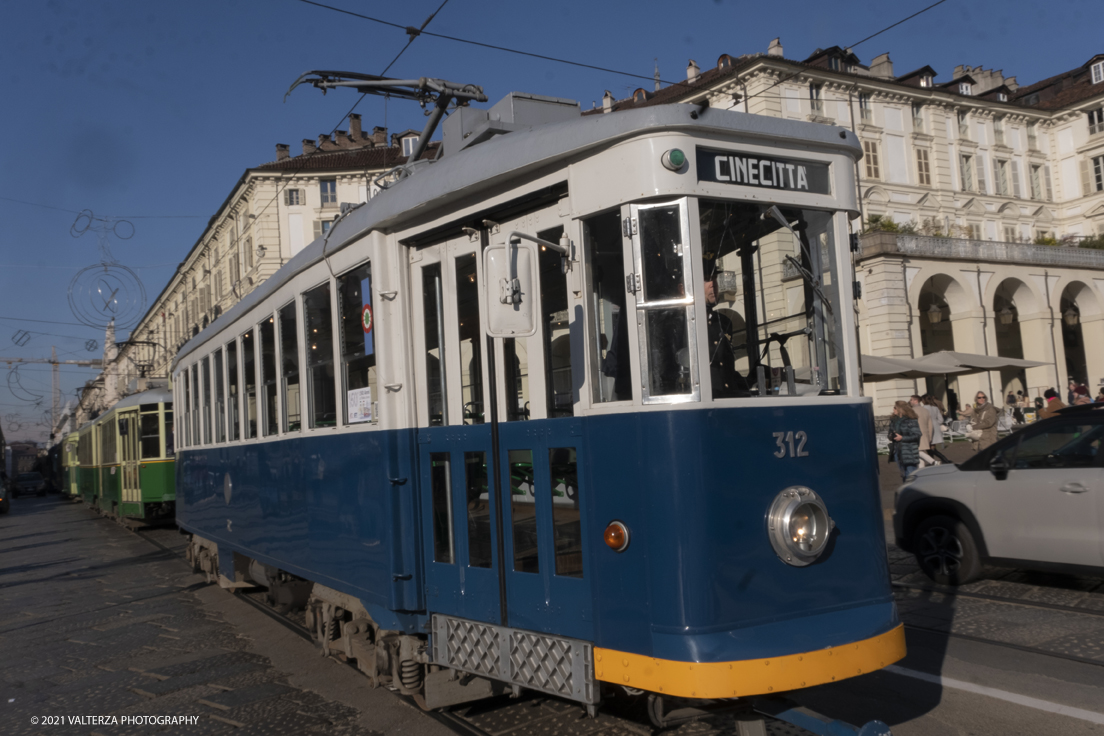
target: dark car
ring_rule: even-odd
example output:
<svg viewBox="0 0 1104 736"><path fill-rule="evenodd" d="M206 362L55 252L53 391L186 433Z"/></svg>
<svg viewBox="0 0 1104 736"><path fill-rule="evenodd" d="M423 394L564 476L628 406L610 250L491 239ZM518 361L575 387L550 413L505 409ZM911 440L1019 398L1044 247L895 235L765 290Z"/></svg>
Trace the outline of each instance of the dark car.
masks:
<svg viewBox="0 0 1104 736"><path fill-rule="evenodd" d="M960 585L978 577L984 564L1100 575L1104 566L1104 405L1073 406L1010 435L957 466L948 464L925 468L908 477L897 492L894 527L897 546L915 555L922 571L938 583Z"/></svg>
<svg viewBox="0 0 1104 736"><path fill-rule="evenodd" d="M12 497L33 493L39 496L45 496L47 489L47 482L39 472L29 472L18 474L12 484Z"/></svg>
<svg viewBox="0 0 1104 736"><path fill-rule="evenodd" d="M2 471L0 471L0 515L8 512L10 508L10 490L9 477Z"/></svg>

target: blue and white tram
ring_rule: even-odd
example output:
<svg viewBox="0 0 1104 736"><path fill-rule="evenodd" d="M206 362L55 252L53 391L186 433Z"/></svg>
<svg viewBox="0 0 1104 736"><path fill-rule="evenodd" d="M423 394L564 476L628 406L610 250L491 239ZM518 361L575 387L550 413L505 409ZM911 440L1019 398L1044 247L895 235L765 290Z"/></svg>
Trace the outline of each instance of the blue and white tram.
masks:
<svg viewBox="0 0 1104 736"><path fill-rule="evenodd" d="M520 686L597 704L601 682L685 698L727 698L788 691L879 670L904 656L904 637L889 585L874 449L871 401L861 397L848 220L857 217L855 163L862 153L855 136L842 128L680 105L580 116L577 103L515 94L488 112L466 108L445 123L444 154L355 209L182 349L173 368L177 407L184 407L179 435L177 523L193 535L191 558L230 588L260 582L281 591L310 590L309 616L326 649L343 651L371 675L437 707ZM534 321L530 330L509 327L524 312Z"/></svg>

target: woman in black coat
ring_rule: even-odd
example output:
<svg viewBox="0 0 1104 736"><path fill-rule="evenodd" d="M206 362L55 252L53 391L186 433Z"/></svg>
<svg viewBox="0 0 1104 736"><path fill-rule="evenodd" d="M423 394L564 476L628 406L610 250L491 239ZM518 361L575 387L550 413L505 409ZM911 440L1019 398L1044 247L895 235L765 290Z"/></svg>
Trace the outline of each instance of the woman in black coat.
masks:
<svg viewBox="0 0 1104 736"><path fill-rule="evenodd" d="M921 437L921 432L915 412L907 401L896 401L890 422L889 439L893 444L896 460L903 480L909 475L917 470L919 463L919 444Z"/></svg>

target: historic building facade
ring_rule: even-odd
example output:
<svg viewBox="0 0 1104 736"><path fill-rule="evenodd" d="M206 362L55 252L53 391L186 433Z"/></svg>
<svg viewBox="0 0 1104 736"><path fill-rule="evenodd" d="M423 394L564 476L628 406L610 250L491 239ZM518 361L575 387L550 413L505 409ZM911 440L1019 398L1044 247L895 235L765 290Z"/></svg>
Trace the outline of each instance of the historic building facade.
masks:
<svg viewBox="0 0 1104 736"><path fill-rule="evenodd" d="M608 93L591 115L672 102L731 110L845 127L858 135L865 153L857 168L863 221L891 231L865 234L854 267L863 293L857 304L863 353L909 358L944 349L1038 360L1046 365L1024 371L973 375L950 380L961 401L980 388L999 401L1009 391L1024 390L1032 396L1072 379L1104 386L1104 251L1080 246L1104 245L1104 54L1095 55L1081 67L1025 87L999 71L959 65L944 79L929 65L897 76L887 53L864 66L852 52L836 47L820 50L801 62L787 59L777 38L765 54L720 57L715 67L703 71L691 60L685 82L652 90L639 89L628 99L616 100ZM928 389L946 397L943 380L866 384L878 414L888 413L894 400Z"/></svg>
<svg viewBox="0 0 1104 736"><path fill-rule="evenodd" d="M341 203L363 203L380 191L374 179L406 160L419 132L410 130L391 135L378 126L370 133L361 131L359 115L352 114L348 130L302 142L302 155L292 157L286 144L276 144L276 161L245 170L174 274L117 352L111 338L105 346L104 371L84 390L77 416L78 425L106 409L123 395L148 385L148 377L167 385L170 365L180 347L228 308L234 305L307 245L327 231L340 212ZM436 151L435 145L424 154L431 157Z"/></svg>

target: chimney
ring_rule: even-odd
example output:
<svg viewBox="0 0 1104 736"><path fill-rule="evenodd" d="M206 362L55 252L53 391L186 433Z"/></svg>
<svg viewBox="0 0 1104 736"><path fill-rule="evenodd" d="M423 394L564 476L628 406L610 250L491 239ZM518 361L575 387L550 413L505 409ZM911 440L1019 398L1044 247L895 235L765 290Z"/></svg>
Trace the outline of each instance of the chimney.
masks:
<svg viewBox="0 0 1104 736"><path fill-rule="evenodd" d="M870 70L872 76L884 79L894 79L893 64L889 57L889 53L887 52L876 57L871 61Z"/></svg>
<svg viewBox="0 0 1104 736"><path fill-rule="evenodd" d="M386 127L375 126L370 137L374 146L387 146L387 137L388 131Z"/></svg>
<svg viewBox="0 0 1104 736"><path fill-rule="evenodd" d="M783 57L783 46L780 40L780 36L770 42L767 54L768 56Z"/></svg>
<svg viewBox="0 0 1104 736"><path fill-rule="evenodd" d="M360 142L362 138L361 115L356 113L351 113L349 116L349 137L355 142Z"/></svg>
<svg viewBox="0 0 1104 736"><path fill-rule="evenodd" d="M328 134L319 134L317 147L324 151L333 149L333 142Z"/></svg>
<svg viewBox="0 0 1104 736"><path fill-rule="evenodd" d="M304 155L309 155L313 153L317 148L315 142L311 139L302 139L302 151Z"/></svg>
<svg viewBox="0 0 1104 736"><path fill-rule="evenodd" d="M606 90L603 96L603 112L607 113L612 111L614 100L614 98L610 91Z"/></svg>
<svg viewBox="0 0 1104 736"><path fill-rule="evenodd" d="M690 59L686 69L687 81L691 83L696 82L700 77L700 69L696 62L697 61Z"/></svg>
<svg viewBox="0 0 1104 736"><path fill-rule="evenodd" d="M277 161L281 161L289 158L290 157L288 144L281 144L276 144L276 149Z"/></svg>

